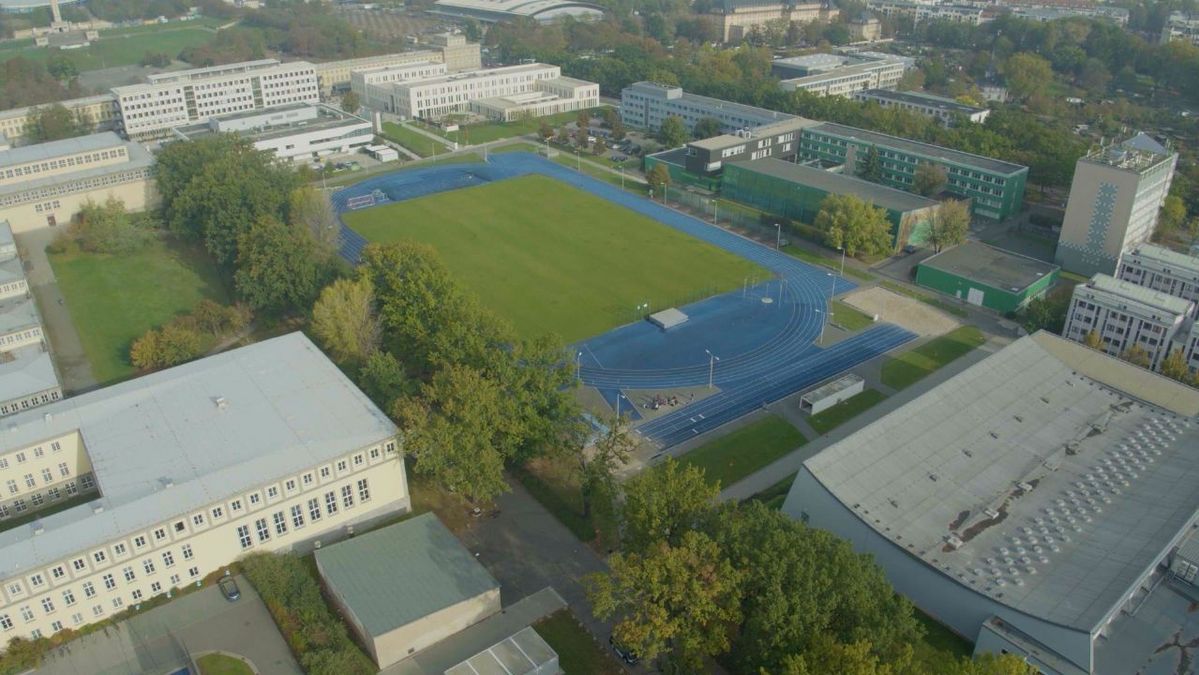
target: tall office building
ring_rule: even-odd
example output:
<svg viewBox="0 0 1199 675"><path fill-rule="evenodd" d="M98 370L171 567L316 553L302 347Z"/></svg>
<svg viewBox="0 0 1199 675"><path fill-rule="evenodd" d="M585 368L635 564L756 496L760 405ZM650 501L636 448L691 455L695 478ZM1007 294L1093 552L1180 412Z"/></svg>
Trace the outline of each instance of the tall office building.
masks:
<svg viewBox="0 0 1199 675"><path fill-rule="evenodd" d="M1160 209L1169 190L1178 156L1142 132L1131 139L1090 153L1077 161L1064 221L1061 229L1055 261L1066 270L1085 275L1100 273L1113 275L1122 253L1149 240L1155 229Z"/></svg>
<svg viewBox="0 0 1199 675"><path fill-rule="evenodd" d="M255 61L150 75L145 83L113 88L122 120L122 130L127 137L137 140L167 136L172 128L205 121L212 117L294 103L319 103L320 97L315 66L306 62L281 63L273 58Z"/></svg>
<svg viewBox="0 0 1199 675"><path fill-rule="evenodd" d="M1100 349L1114 356L1123 355L1136 345L1145 350L1150 368L1156 370L1171 349L1171 344L1180 331L1185 329L1194 306L1192 302L1100 273L1095 275L1085 284L1075 285L1062 336L1083 343L1093 331L1098 338Z"/></svg>

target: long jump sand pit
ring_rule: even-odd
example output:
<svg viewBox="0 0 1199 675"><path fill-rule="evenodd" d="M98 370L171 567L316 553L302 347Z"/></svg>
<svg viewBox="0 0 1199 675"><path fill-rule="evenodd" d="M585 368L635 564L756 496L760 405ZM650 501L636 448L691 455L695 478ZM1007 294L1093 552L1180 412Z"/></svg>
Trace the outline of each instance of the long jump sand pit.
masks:
<svg viewBox="0 0 1199 675"><path fill-rule="evenodd" d="M881 287L876 286L857 290L844 296L840 300L871 316L878 315L879 320L896 325L923 336L938 336L957 328L960 323L941 311L917 300L891 291Z"/></svg>

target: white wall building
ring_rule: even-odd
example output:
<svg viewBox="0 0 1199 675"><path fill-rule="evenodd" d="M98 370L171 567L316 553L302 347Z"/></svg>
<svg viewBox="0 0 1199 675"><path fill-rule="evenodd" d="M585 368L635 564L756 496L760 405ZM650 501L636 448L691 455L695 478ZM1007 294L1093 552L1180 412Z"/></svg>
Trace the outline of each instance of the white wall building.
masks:
<svg viewBox="0 0 1199 675"><path fill-rule="evenodd" d="M112 88L121 112L122 130L128 138L141 139L167 136L172 128L204 121L212 117L300 102L319 103L320 95L315 67L309 62L282 63L273 59L262 60L150 75L147 83Z"/></svg>
<svg viewBox="0 0 1199 675"><path fill-rule="evenodd" d="M0 220L7 220L18 233L42 227L68 224L88 200L101 204L110 197L121 199L129 211L140 211L156 203L157 197L151 174L154 159L138 144L124 141L111 131L92 135L0 151Z"/></svg>
<svg viewBox="0 0 1199 675"><path fill-rule="evenodd" d="M347 153L370 144L374 137L374 127L370 121L321 104L314 105L301 103L263 110L212 118L205 124L174 129L176 136L186 140L193 140L214 133L236 133L251 140L256 149L271 152L278 158L293 161L310 161L330 154Z"/></svg>
<svg viewBox="0 0 1199 675"><path fill-rule="evenodd" d="M782 78L779 86L786 91L805 91L823 96L837 96L850 97L861 91L879 89L896 89L904 74L912 65L909 60L885 54L876 55L856 54L850 55L819 53L802 56L779 59L772 62L772 73Z"/></svg>
<svg viewBox="0 0 1199 675"><path fill-rule="evenodd" d="M528 103L546 102L551 95L560 102L557 106L564 110L580 110L598 105L598 85L562 78L559 66L535 63L473 71L426 79L392 83L377 86L387 90L369 94L371 100L384 100L385 110L407 119L417 118L436 119L452 113L471 111L472 104L483 99L509 99L532 93L540 93L546 95ZM547 114L535 106L526 108L531 115ZM558 98L558 93L571 93L578 97L569 99ZM584 85L576 87L572 83Z"/></svg>
<svg viewBox="0 0 1199 675"><path fill-rule="evenodd" d="M904 91L891 91L880 89L871 89L853 94L856 100L875 102L885 108L894 108L934 118L947 126L960 119L975 123L983 123L989 115L990 109L964 104L949 98L920 92Z"/></svg>
<svg viewBox="0 0 1199 675"><path fill-rule="evenodd" d="M9 416L0 445L0 520L44 508L39 520L0 532L0 639L44 636L97 621L216 572L247 552L287 550L340 535L347 525L407 510L411 504L394 424L301 333L293 333ZM89 503L55 511L55 503L84 493L96 495Z"/></svg>
<svg viewBox="0 0 1199 675"><path fill-rule="evenodd" d="M487 98L471 101L469 105L470 112L498 121L507 122L530 117L538 117L593 108L599 104L599 84L568 77L559 77L554 79L537 81L534 90L520 94Z"/></svg>
<svg viewBox="0 0 1199 675"><path fill-rule="evenodd" d="M794 118L795 116L779 112L685 92L682 88L643 81L630 85L622 90L620 112L623 123L629 127L656 132L666 118L673 116L679 117L688 131L692 131L696 123L707 117L720 122L722 133L732 133Z"/></svg>
<svg viewBox="0 0 1199 675"><path fill-rule="evenodd" d="M19 256L11 228L7 222L0 221L0 416L5 416L57 400L62 396L61 386L48 350L36 304L30 292L23 263Z"/></svg>
<svg viewBox="0 0 1199 675"><path fill-rule="evenodd" d="M1169 191L1178 155L1141 133L1121 143L1097 150L1081 158L1077 162L1055 257L1058 264L1068 271L1089 275L1096 273L1114 274L1122 252L1150 240L1155 229L1160 209Z"/></svg>
<svg viewBox="0 0 1199 675"><path fill-rule="evenodd" d="M977 6L966 4L942 4L918 2L907 0L867 0L867 8L888 17L904 17L912 19L916 24L931 21L947 21L972 25L980 25L988 20L982 2Z"/></svg>
<svg viewBox="0 0 1199 675"><path fill-rule="evenodd" d="M463 35L456 34L438 34L427 37L424 43L429 48L412 51L339 60L314 64L322 96L327 96L336 91L349 90L351 83L351 73L356 70L395 67L424 63L442 63L449 72L480 69L481 65L481 49L478 43L468 42Z"/></svg>
<svg viewBox="0 0 1199 675"><path fill-rule="evenodd" d="M1199 47L1199 15L1182 12L1173 12L1164 24L1160 40L1162 44L1177 40L1182 41L1187 41Z"/></svg>
<svg viewBox="0 0 1199 675"><path fill-rule="evenodd" d="M391 83L428 79L449 74L444 63L423 61L412 63L353 70L350 74L350 88L359 98L360 104L373 110L386 110L391 101Z"/></svg>
<svg viewBox="0 0 1199 675"><path fill-rule="evenodd" d="M849 540L856 552L873 556L897 591L935 619L975 644L975 652L1014 653L1045 675L1126 675L1137 672L1173 672L1183 653L1159 649L1181 635L1194 635L1192 601L1173 589L1167 566L1175 549L1199 520L1199 391L1053 335L1041 332L1018 340L805 461L781 510L790 516Z"/></svg>
<svg viewBox="0 0 1199 675"><path fill-rule="evenodd" d="M1199 258L1182 254L1160 246L1145 243L1137 246L1127 251L1121 256L1116 274L1117 278L1194 303L1199 303Z"/></svg>
<svg viewBox="0 0 1199 675"><path fill-rule="evenodd" d="M1110 355L1118 356L1137 344L1148 353L1151 369L1156 369L1168 353L1174 337L1185 325L1194 308L1194 303L1103 274L1096 274L1085 284L1075 285L1063 333L1064 337L1082 343L1091 331L1095 331L1101 341L1100 348Z"/></svg>

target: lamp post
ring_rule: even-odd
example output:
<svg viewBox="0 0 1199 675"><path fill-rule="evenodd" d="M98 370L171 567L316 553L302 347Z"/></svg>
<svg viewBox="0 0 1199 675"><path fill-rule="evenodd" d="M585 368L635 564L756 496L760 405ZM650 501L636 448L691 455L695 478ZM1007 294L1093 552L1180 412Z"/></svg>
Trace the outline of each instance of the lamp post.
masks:
<svg viewBox="0 0 1199 675"><path fill-rule="evenodd" d="M714 364L721 359L710 352L711 351L706 349L705 352L710 356L709 380L708 387L709 389L713 388L714 376Z"/></svg>
<svg viewBox="0 0 1199 675"><path fill-rule="evenodd" d="M718 224L718 201L715 199L713 199L714 215L714 224Z"/></svg>
<svg viewBox="0 0 1199 675"><path fill-rule="evenodd" d="M648 310L649 304L648 302L638 304L635 310L635 314L639 314L643 312Z"/></svg>
<svg viewBox="0 0 1199 675"><path fill-rule="evenodd" d="M820 335L818 340L818 344L823 345L823 341L825 332L825 328L827 324L828 318L828 312L817 309L816 308L816 312L823 315L822 317L821 330Z"/></svg>
<svg viewBox="0 0 1199 675"><path fill-rule="evenodd" d="M582 351L578 351L576 357L576 380L581 381L581 357L584 353Z"/></svg>
<svg viewBox="0 0 1199 675"><path fill-rule="evenodd" d="M581 173L581 157L579 148L576 146L577 171Z"/></svg>
<svg viewBox="0 0 1199 675"><path fill-rule="evenodd" d="M775 223L776 231L776 251L781 250L781 226L779 223Z"/></svg>
<svg viewBox="0 0 1199 675"><path fill-rule="evenodd" d="M842 254L841 258L840 271L840 276L844 279L845 252L844 245L840 247L838 247Z"/></svg>
<svg viewBox="0 0 1199 675"><path fill-rule="evenodd" d="M830 287L829 314L831 320L833 300L835 293L835 287L836 277L830 272L825 273L829 276L830 280Z"/></svg>
<svg viewBox="0 0 1199 675"><path fill-rule="evenodd" d="M625 182L624 184L625 175L623 166L619 167L621 179L621 190L624 191L625 189Z"/></svg>

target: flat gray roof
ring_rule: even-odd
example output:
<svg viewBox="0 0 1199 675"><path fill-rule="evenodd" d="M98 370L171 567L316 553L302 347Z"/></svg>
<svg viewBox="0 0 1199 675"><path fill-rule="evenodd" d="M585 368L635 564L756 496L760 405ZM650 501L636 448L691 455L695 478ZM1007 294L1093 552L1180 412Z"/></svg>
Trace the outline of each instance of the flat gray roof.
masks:
<svg viewBox="0 0 1199 675"><path fill-rule="evenodd" d="M986 111L986 108L963 104L949 98L921 92L905 91L897 91L881 89L871 89L859 93L857 96L884 99L940 109L968 115Z"/></svg>
<svg viewBox="0 0 1199 675"><path fill-rule="evenodd" d="M835 380L810 391L802 396L802 400L818 401L864 382L863 378L855 374L850 373Z"/></svg>
<svg viewBox="0 0 1199 675"><path fill-rule="evenodd" d="M113 132L103 132L85 136L24 146L0 151L0 167L12 166L86 152L113 148L128 144Z"/></svg>
<svg viewBox="0 0 1199 675"><path fill-rule="evenodd" d="M1154 261L1158 266L1170 268L1172 271L1190 273L1199 277L1199 258L1181 253L1153 244L1143 243L1123 255L1137 258L1144 262Z"/></svg>
<svg viewBox="0 0 1199 675"><path fill-rule="evenodd" d="M531 627L527 627L519 632L455 666L445 671L445 675L527 675L540 672L540 668L550 665L559 656L540 635Z"/></svg>
<svg viewBox="0 0 1199 675"><path fill-rule="evenodd" d="M127 147L127 161L119 163L87 168L82 170L37 178L22 182L0 186L0 195L17 194L43 187L59 185L90 178L150 167L154 165L154 157L138 143L120 142ZM71 152L61 152L50 157L62 156ZM100 148L112 147L105 145Z"/></svg>
<svg viewBox="0 0 1199 675"><path fill-rule="evenodd" d="M1199 507L1199 391L1056 336L1041 331L1013 343L808 460L804 465L826 488L878 534L958 583L1034 617L1091 632L1101 626L1160 555L1179 539Z"/></svg>
<svg viewBox="0 0 1199 675"><path fill-rule="evenodd" d="M1059 270L1058 266L1029 257L1001 250L974 240L968 240L962 244L945 250L921 262L920 266L925 266L975 281L1003 291L1018 293L1050 274Z"/></svg>
<svg viewBox="0 0 1199 675"><path fill-rule="evenodd" d="M742 162L731 162L726 166L734 166L739 169L770 176L821 190L831 194L853 194L879 207L902 212L912 211L936 206L938 202L918 195L839 173L824 170L816 167L784 161L776 158L762 158L764 159Z"/></svg>
<svg viewBox="0 0 1199 675"><path fill-rule="evenodd" d="M295 332L59 401L5 418L0 425L0 451L4 453L78 431L91 461L105 510L97 514L86 504L42 518L44 533L34 536L24 526L0 533L0 577L7 577L151 527L286 476L395 436L395 426L306 336Z"/></svg>
<svg viewBox="0 0 1199 675"><path fill-rule="evenodd" d="M905 152L931 159L939 159L1007 175L1012 175L1028 171L1028 167L1004 161L889 135L833 123L826 123L810 128L814 131L859 140L871 144L896 148Z"/></svg>
<svg viewBox="0 0 1199 675"><path fill-rule="evenodd" d="M16 400L42 392L58 388L60 384L50 354L39 345L29 345L10 351L6 357L0 355L0 402Z"/></svg>
<svg viewBox="0 0 1199 675"><path fill-rule="evenodd" d="M18 330L40 325L40 320L34 300L26 295L18 295L0 300L0 334L5 334Z"/></svg>
<svg viewBox="0 0 1199 675"><path fill-rule="evenodd" d="M430 512L316 551L316 560L323 578L333 592L340 596L358 621L372 637L378 637L434 613L498 588L499 584L450 531Z"/></svg>
<svg viewBox="0 0 1199 675"><path fill-rule="evenodd" d="M1149 308L1163 311L1175 315L1186 314L1190 309L1191 303L1187 300L1145 287L1101 273L1096 273L1087 283L1085 287L1116 296L1134 302L1139 303Z"/></svg>

